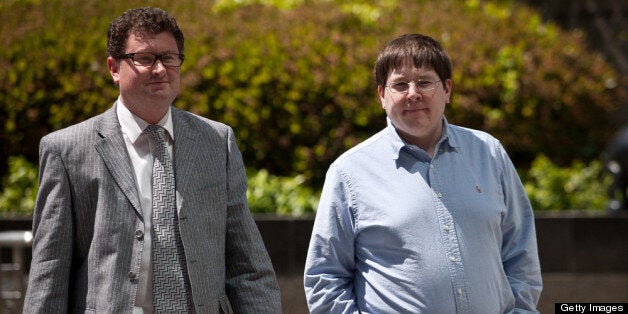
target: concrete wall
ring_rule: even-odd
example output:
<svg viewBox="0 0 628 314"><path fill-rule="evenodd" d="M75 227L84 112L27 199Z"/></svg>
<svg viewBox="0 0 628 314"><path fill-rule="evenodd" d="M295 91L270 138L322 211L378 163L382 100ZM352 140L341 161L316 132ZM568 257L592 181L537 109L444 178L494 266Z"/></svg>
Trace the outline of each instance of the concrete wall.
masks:
<svg viewBox="0 0 628 314"><path fill-rule="evenodd" d="M543 313L553 313L555 302L628 302L628 212L614 214L561 211L554 213L540 212L536 214L536 223L538 244L544 283L544 288L538 308ZM302 284L303 266L313 223L312 217L295 219L278 217L261 216L255 217L276 270L282 292L285 313L307 313Z"/></svg>
<svg viewBox="0 0 628 314"><path fill-rule="evenodd" d="M628 212L615 214L593 215L580 212L548 213L541 212L536 214L536 223L539 251L543 272L598 273L628 273Z"/></svg>
<svg viewBox="0 0 628 314"><path fill-rule="evenodd" d="M556 213L537 212L536 223L539 252L543 274L544 288L539 305L540 313L553 313L555 302L628 302L628 212L611 214L561 211ZM278 217L262 215L255 218L275 268L279 281L285 313L308 313L302 284L303 266L313 224L313 217L300 218ZM29 230L31 222L27 220L0 221L0 231L13 230ZM24 254L27 270L30 259L30 249L26 248ZM8 251L2 248L2 258L6 260Z"/></svg>

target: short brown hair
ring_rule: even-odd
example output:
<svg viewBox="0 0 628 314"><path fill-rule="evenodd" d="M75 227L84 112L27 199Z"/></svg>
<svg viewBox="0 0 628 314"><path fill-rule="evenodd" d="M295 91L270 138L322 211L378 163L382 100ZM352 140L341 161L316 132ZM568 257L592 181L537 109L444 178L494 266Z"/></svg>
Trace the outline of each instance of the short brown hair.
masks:
<svg viewBox="0 0 628 314"><path fill-rule="evenodd" d="M402 66L410 58L413 62L415 67L435 70L444 87L445 81L452 78L452 71L451 60L439 42L428 36L420 34L406 34L389 41L381 51L375 63L374 70L375 81L378 86L385 86L388 76L393 70Z"/></svg>
<svg viewBox="0 0 628 314"><path fill-rule="evenodd" d="M126 11L111 23L107 31L107 51L108 55L116 59L120 59L125 52L127 39L133 33L138 33L159 34L165 32L172 34L175 39L180 54L184 54L184 38L183 34L174 18L169 16L166 12L158 8L153 8L145 7L132 9Z"/></svg>

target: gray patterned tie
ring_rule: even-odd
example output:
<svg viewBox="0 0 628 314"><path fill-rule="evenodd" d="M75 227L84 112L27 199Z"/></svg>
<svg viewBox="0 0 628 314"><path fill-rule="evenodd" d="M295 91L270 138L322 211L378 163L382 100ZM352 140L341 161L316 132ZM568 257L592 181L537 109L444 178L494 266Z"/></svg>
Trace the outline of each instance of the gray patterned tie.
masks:
<svg viewBox="0 0 628 314"><path fill-rule="evenodd" d="M175 312L182 313L188 312L188 308L191 304L187 290L187 283L184 276L187 272L183 248L179 234L178 221L175 196L175 180L172 162L166 150L165 143L165 129L156 125L149 125L145 131L153 140L155 144L152 185L152 221L153 229L152 246L153 268L153 304L155 313L171 313Z"/></svg>

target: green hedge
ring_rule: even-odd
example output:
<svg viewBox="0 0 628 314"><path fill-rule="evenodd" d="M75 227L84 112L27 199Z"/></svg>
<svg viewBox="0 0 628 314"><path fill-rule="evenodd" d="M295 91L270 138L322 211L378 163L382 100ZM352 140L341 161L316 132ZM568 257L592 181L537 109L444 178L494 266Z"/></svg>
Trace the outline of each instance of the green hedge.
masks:
<svg viewBox="0 0 628 314"><path fill-rule="evenodd" d="M269 174L267 170L249 170L247 174L248 178L248 185L247 196L251 213L267 213L283 215L299 216L308 213L313 213L317 208L320 192L313 190L304 184L305 178L301 174L294 177L281 177ZM0 218L15 217L24 217L32 215L38 190L37 181L37 167L22 156L9 157L9 172L1 181L3 188L0 192Z"/></svg>
<svg viewBox="0 0 628 314"><path fill-rule="evenodd" d="M595 160L587 164L577 161L569 167L560 167L551 162L546 156L541 155L534 160L530 170L522 174L526 191L535 210L604 210L608 204L606 189L610 183L611 178L604 170L600 161ZM320 190L315 190L305 185L305 177L301 175L290 177L281 177L270 174L265 170L258 171L250 169L247 174L248 178L247 196L251 212L298 216L315 212L320 196ZM27 216L32 214L37 191L37 167L23 157L11 157L9 164L9 173L2 180L4 188L0 193L0 217Z"/></svg>
<svg viewBox="0 0 628 314"><path fill-rule="evenodd" d="M3 188L0 192L0 217L20 217L32 215L38 190L38 186L37 177L38 179L37 167L25 158L20 156L11 156L9 160L8 174L0 181Z"/></svg>
<svg viewBox="0 0 628 314"><path fill-rule="evenodd" d="M317 209L320 192L316 192L304 184L305 180L304 176L300 175L293 177L280 177L269 174L267 170L255 171L251 170L248 174L248 185L247 196L251 212L256 213L266 213L284 215L300 216L307 213L313 213Z"/></svg>
<svg viewBox="0 0 628 314"><path fill-rule="evenodd" d="M526 168L540 152L562 167L576 160L590 161L597 158L614 129L607 123L622 99L618 74L596 53L586 45L586 33L567 32L542 21L536 12L513 1L419 1L415 0L345 1L218 1L219 9L210 1L81 1L77 0L19 1L13 0L0 3L0 38L5 46L0 51L0 138L1 146L0 165L6 165L8 156L21 155L36 163L38 142L42 135L92 116L110 107L117 94L105 65L106 28L110 21L127 8L148 5L160 6L177 18L186 34L186 59L182 68L182 92L174 105L233 126L247 166L283 177L303 176L306 184L315 190L320 188L327 167L338 155L384 126L385 114L378 103L371 70L378 51L384 43L402 33L424 32L443 42L454 62L454 93L447 114L451 122L488 131L503 142L518 167ZM0 166L0 175L6 173L6 167ZM259 3L236 6L232 3Z"/></svg>
<svg viewBox="0 0 628 314"><path fill-rule="evenodd" d="M522 176L525 188L533 207L538 210L602 210L607 208L609 200L607 190L611 183L612 179L609 173L605 172L602 162L596 159L587 164L580 161L574 161L570 167L559 167L544 155L540 155L533 161L532 166L528 172Z"/></svg>

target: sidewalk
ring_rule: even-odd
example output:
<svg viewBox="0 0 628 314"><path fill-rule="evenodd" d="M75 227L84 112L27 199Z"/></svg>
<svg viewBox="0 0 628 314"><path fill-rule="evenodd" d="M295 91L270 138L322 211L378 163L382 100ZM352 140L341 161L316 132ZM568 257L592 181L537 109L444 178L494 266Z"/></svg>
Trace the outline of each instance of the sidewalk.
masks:
<svg viewBox="0 0 628 314"><path fill-rule="evenodd" d="M611 303L628 302L628 273L548 273L543 275L544 288L539 303L538 308L541 313L554 313L554 303L578 302L585 303Z"/></svg>

